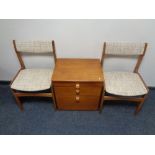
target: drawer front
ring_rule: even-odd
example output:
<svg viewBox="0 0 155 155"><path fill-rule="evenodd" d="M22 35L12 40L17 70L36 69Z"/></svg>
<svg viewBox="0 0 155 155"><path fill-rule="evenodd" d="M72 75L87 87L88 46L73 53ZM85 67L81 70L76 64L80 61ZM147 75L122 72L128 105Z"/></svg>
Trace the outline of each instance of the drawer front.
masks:
<svg viewBox="0 0 155 155"><path fill-rule="evenodd" d="M67 104L65 105L59 105L58 108L60 110L82 110L80 111L84 110L89 111L94 110L98 110L99 109L98 105L90 104L86 105L80 104L82 105L73 104L75 105L71 104Z"/></svg>
<svg viewBox="0 0 155 155"><path fill-rule="evenodd" d="M54 85L54 89L56 94L67 95L85 95L96 96L100 96L100 95L102 88L102 83L56 83L58 84Z"/></svg>
<svg viewBox="0 0 155 155"><path fill-rule="evenodd" d="M91 96L87 97L89 96L56 96L57 104L58 109L63 110L97 110L99 105L99 97L95 96L91 97L93 96L89 97Z"/></svg>

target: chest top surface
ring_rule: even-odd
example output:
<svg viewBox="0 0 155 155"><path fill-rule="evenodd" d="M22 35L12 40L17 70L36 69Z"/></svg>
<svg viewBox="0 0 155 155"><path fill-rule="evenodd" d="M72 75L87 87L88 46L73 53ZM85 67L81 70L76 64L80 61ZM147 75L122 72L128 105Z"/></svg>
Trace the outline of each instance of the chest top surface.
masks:
<svg viewBox="0 0 155 155"><path fill-rule="evenodd" d="M65 82L69 81L74 82L74 81L85 82L103 82L103 73L101 65L99 59L69 59L64 58L62 59L57 59L55 67L53 72L52 81L54 82L58 82L60 81Z"/></svg>

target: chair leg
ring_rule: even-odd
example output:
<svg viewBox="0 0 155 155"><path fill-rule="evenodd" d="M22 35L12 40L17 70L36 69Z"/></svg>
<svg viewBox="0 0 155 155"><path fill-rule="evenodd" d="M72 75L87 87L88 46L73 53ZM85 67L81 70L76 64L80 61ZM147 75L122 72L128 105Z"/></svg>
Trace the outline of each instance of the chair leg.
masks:
<svg viewBox="0 0 155 155"><path fill-rule="evenodd" d="M20 111L24 111L23 103L20 101L19 97L15 96L16 101L18 106L19 106L20 110Z"/></svg>
<svg viewBox="0 0 155 155"><path fill-rule="evenodd" d="M103 92L102 96L99 109L99 113L102 113L102 111L104 107L104 94Z"/></svg>
<svg viewBox="0 0 155 155"><path fill-rule="evenodd" d="M135 111L135 115L139 113L142 108L143 105L145 100L144 99L139 103L138 104Z"/></svg>
<svg viewBox="0 0 155 155"><path fill-rule="evenodd" d="M53 107L55 112L57 110L55 102L54 97L52 98L54 103L52 105L52 109Z"/></svg>
<svg viewBox="0 0 155 155"><path fill-rule="evenodd" d="M20 111L24 111L24 108L22 103L19 98L19 96L18 98L12 89L12 92L15 98L17 104L20 110Z"/></svg>
<svg viewBox="0 0 155 155"><path fill-rule="evenodd" d="M54 88L53 87L51 88L52 98L53 102L52 107L54 107L55 112L57 109L56 103L55 96Z"/></svg>
<svg viewBox="0 0 155 155"><path fill-rule="evenodd" d="M101 103L100 107L99 108L99 113L101 114L104 107L104 103Z"/></svg>
<svg viewBox="0 0 155 155"><path fill-rule="evenodd" d="M18 97L14 95L14 96L16 100L16 102L20 110L20 111L24 111L24 108L22 103L19 98L20 97Z"/></svg>

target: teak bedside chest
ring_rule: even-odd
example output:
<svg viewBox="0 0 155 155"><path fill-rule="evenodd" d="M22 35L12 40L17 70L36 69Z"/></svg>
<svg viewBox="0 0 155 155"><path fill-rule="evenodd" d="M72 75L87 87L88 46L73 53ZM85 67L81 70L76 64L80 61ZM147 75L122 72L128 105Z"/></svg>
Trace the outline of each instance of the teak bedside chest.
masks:
<svg viewBox="0 0 155 155"><path fill-rule="evenodd" d="M100 103L101 103L103 87L103 74L101 66L100 61L99 59L57 59L55 67L52 78L52 85L53 91L55 104L57 109L62 110L99 110Z"/></svg>

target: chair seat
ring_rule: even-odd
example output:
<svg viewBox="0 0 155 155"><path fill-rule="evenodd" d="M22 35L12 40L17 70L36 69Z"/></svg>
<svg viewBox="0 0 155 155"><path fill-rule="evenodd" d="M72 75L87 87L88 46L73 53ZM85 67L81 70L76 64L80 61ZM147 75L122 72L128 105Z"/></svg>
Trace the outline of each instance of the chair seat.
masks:
<svg viewBox="0 0 155 155"><path fill-rule="evenodd" d="M107 92L114 95L125 96L138 96L143 95L148 93L148 92L144 84L141 79L137 73L127 72L105 72L105 86L106 92Z"/></svg>
<svg viewBox="0 0 155 155"><path fill-rule="evenodd" d="M51 83L52 71L51 69L24 69L20 71L18 75L15 79L11 86L11 88L16 90L23 91L37 91L46 90L50 88L51 87Z"/></svg>

